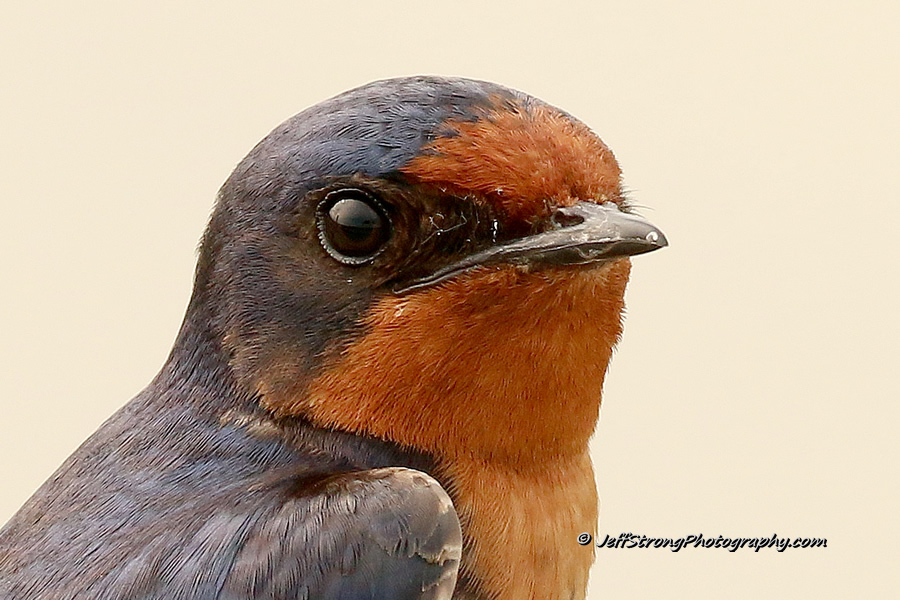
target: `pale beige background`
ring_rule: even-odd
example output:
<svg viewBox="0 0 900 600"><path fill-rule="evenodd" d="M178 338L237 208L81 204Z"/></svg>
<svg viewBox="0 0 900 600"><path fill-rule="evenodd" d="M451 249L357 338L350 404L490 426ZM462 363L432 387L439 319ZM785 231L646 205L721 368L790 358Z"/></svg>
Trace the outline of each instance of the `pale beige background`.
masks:
<svg viewBox="0 0 900 600"><path fill-rule="evenodd" d="M277 123L317 101L376 78L425 73L485 78L527 91L578 115L617 152L634 197L671 239L670 249L635 259L624 340L612 365L594 451L602 505L600 530L609 533L820 536L828 538L828 549L775 551L663 550L599 550L591 598L885 598L897 595L898 525L898 251L900 215L900 4L893 0L846 3L784 1L694 2L508 3L239 3L5 3L0 12L0 143L2 330L0 341L0 523L4 521L87 435L148 382L164 360L188 299L197 243L218 188L238 160Z"/></svg>

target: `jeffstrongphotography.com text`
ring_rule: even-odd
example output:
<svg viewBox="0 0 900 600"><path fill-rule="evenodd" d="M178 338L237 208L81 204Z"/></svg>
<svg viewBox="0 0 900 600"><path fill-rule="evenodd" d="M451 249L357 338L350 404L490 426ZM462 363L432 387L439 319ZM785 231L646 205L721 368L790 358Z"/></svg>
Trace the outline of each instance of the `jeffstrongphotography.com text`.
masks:
<svg viewBox="0 0 900 600"><path fill-rule="evenodd" d="M751 549L757 552L767 547L783 553L786 549L827 548L827 538L803 537L781 537L776 534L758 537L743 537L707 536L700 534L693 534L677 538L655 537L628 532L614 537L608 534L598 537L595 544L596 548L613 549L667 549L675 553L686 548L712 548L725 549L732 552L742 549ZM590 533L582 533L576 538L579 544L587 546L594 541Z"/></svg>

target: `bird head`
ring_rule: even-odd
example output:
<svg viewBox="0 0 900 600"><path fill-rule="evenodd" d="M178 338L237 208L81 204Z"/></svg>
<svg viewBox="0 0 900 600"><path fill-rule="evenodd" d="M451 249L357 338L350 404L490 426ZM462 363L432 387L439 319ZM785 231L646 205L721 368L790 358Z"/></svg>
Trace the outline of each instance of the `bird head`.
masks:
<svg viewBox="0 0 900 600"><path fill-rule="evenodd" d="M202 243L192 304L213 329L240 386L276 418L301 417L318 425L383 438L437 454L469 453L498 459L561 454L582 449L596 422L605 370L620 332L623 297L630 266L628 257L667 245L661 231L632 213L622 193L619 166L609 149L588 127L567 114L525 94L490 83L461 79L417 77L375 82L343 94L298 114L274 130L239 164L222 189Z"/></svg>

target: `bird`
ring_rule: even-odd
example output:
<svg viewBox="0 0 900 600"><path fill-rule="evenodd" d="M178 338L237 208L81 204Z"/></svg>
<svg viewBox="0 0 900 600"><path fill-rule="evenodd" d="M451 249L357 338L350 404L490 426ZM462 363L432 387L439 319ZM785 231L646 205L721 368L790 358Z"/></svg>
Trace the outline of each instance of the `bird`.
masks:
<svg viewBox="0 0 900 600"><path fill-rule="evenodd" d="M219 600L504 600L584 598L594 550L575 541L580 534L596 532L598 503L588 443L596 425L606 369L622 331L623 299L633 256L666 247L664 233L637 213L623 191L621 169L609 148L585 123L537 98L495 83L454 77L414 76L377 81L337 95L285 121L255 146L222 185L201 242L191 298L171 353L150 385L100 426L0 530L0 596L6 599Z"/></svg>

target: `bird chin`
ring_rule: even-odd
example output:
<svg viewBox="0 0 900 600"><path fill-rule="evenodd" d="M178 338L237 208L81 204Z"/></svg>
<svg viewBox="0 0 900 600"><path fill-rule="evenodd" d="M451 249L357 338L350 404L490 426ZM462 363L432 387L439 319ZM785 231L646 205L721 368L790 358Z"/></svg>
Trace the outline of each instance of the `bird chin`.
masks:
<svg viewBox="0 0 900 600"><path fill-rule="evenodd" d="M465 278L483 273L511 270L522 275L537 275L549 280L568 279L574 277L589 277L602 276L618 265L627 265L630 269L630 260L628 256L600 257L583 256L582 260L562 263L539 261L517 262L513 263L485 265L481 264L467 265L439 272L433 276L399 284L392 289L395 294L402 295L447 283L461 278Z"/></svg>
<svg viewBox="0 0 900 600"><path fill-rule="evenodd" d="M525 273L546 273L553 274L558 273L571 276L586 274L597 274L609 270L619 263L624 262L630 264L630 259L626 256L587 258L580 262L569 262L562 264L553 264L540 262L517 265L515 267Z"/></svg>

